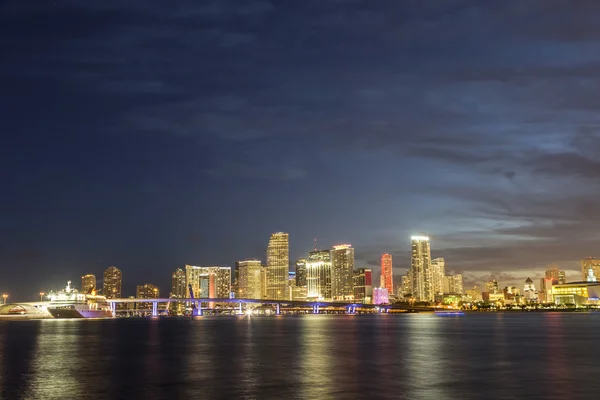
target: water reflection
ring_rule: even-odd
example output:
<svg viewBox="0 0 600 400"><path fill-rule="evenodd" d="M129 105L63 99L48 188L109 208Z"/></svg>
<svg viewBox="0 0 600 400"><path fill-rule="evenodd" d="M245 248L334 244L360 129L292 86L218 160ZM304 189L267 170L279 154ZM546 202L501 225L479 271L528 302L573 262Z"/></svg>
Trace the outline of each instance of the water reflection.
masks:
<svg viewBox="0 0 600 400"><path fill-rule="evenodd" d="M5 321L0 323L0 339L1 343L0 360L1 369L0 378L1 398L6 399L19 398L22 394L30 389L30 382L29 378L32 374L32 360L36 351L40 325L38 321L31 323L28 321L21 321L13 322Z"/></svg>

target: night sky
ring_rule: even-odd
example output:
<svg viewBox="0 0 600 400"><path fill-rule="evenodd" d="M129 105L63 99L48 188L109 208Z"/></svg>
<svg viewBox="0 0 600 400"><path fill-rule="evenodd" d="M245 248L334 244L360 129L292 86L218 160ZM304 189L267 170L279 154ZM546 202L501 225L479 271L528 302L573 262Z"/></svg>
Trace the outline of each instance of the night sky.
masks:
<svg viewBox="0 0 600 400"><path fill-rule="evenodd" d="M425 233L431 237L433 257L445 257L448 271L463 272L469 283L495 276L502 284L522 285L526 276L539 277L551 262L567 270L567 278L577 279L578 259L599 255L600 217L600 3L595 1L496 1L250 0L154 1L8 0L0 4L0 173L1 183L0 289L19 299L35 299L38 291L61 287L68 278L79 286L81 276L115 265L123 270L125 295L133 295L135 285L150 281L168 295L171 271L186 264L232 266L236 260L252 257L263 259L271 232L289 231L292 261L305 255L317 237L318 247L350 242L356 249L357 267L373 266L378 276L381 252L393 253L396 281L410 265L410 235Z"/></svg>

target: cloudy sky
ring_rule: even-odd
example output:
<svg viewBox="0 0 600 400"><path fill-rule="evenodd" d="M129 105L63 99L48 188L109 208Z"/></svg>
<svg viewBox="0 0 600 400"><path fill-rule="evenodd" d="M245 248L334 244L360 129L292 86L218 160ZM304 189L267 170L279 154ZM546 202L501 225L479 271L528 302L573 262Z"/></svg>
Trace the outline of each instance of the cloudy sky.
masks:
<svg viewBox="0 0 600 400"><path fill-rule="evenodd" d="M79 286L81 275L116 265L123 270L127 296L137 283L152 282L168 293L170 272L186 263L231 265L240 258L263 258L270 232L290 232L292 259L305 255L317 237L319 248L349 242L356 248L357 266L377 266L382 252L392 252L397 278L410 264L410 235L425 233L431 237L433 257L445 257L449 271L462 272L471 282L495 275L504 284L522 284L526 276L539 277L547 265L555 263L577 279L578 259L599 254L600 185L600 3L593 1L463 1L257 0L151 1L9 0L0 4L1 169L0 289L27 299L70 278Z"/></svg>

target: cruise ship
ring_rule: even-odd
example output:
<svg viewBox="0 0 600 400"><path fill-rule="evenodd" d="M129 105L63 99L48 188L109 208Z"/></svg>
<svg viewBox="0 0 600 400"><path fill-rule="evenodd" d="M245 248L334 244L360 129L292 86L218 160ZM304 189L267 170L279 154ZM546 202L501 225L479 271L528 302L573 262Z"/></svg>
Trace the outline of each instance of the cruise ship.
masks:
<svg viewBox="0 0 600 400"><path fill-rule="evenodd" d="M105 296L96 295L95 293L89 294L80 293L75 289L71 287L71 281L68 281L65 289L58 292L50 294L50 303L47 307L47 311L55 318L106 318L113 317L111 308Z"/></svg>

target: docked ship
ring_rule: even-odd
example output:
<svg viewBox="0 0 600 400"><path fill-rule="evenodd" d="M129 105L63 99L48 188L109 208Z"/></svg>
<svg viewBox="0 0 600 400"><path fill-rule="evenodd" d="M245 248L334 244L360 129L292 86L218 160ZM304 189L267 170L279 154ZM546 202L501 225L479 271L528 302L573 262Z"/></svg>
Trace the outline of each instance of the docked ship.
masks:
<svg viewBox="0 0 600 400"><path fill-rule="evenodd" d="M93 292L89 294L80 293L75 289L71 287L71 281L68 281L65 289L55 293L50 293L50 303L47 307L47 311L55 318L107 318L113 316L110 305L107 301L105 296L97 295Z"/></svg>

